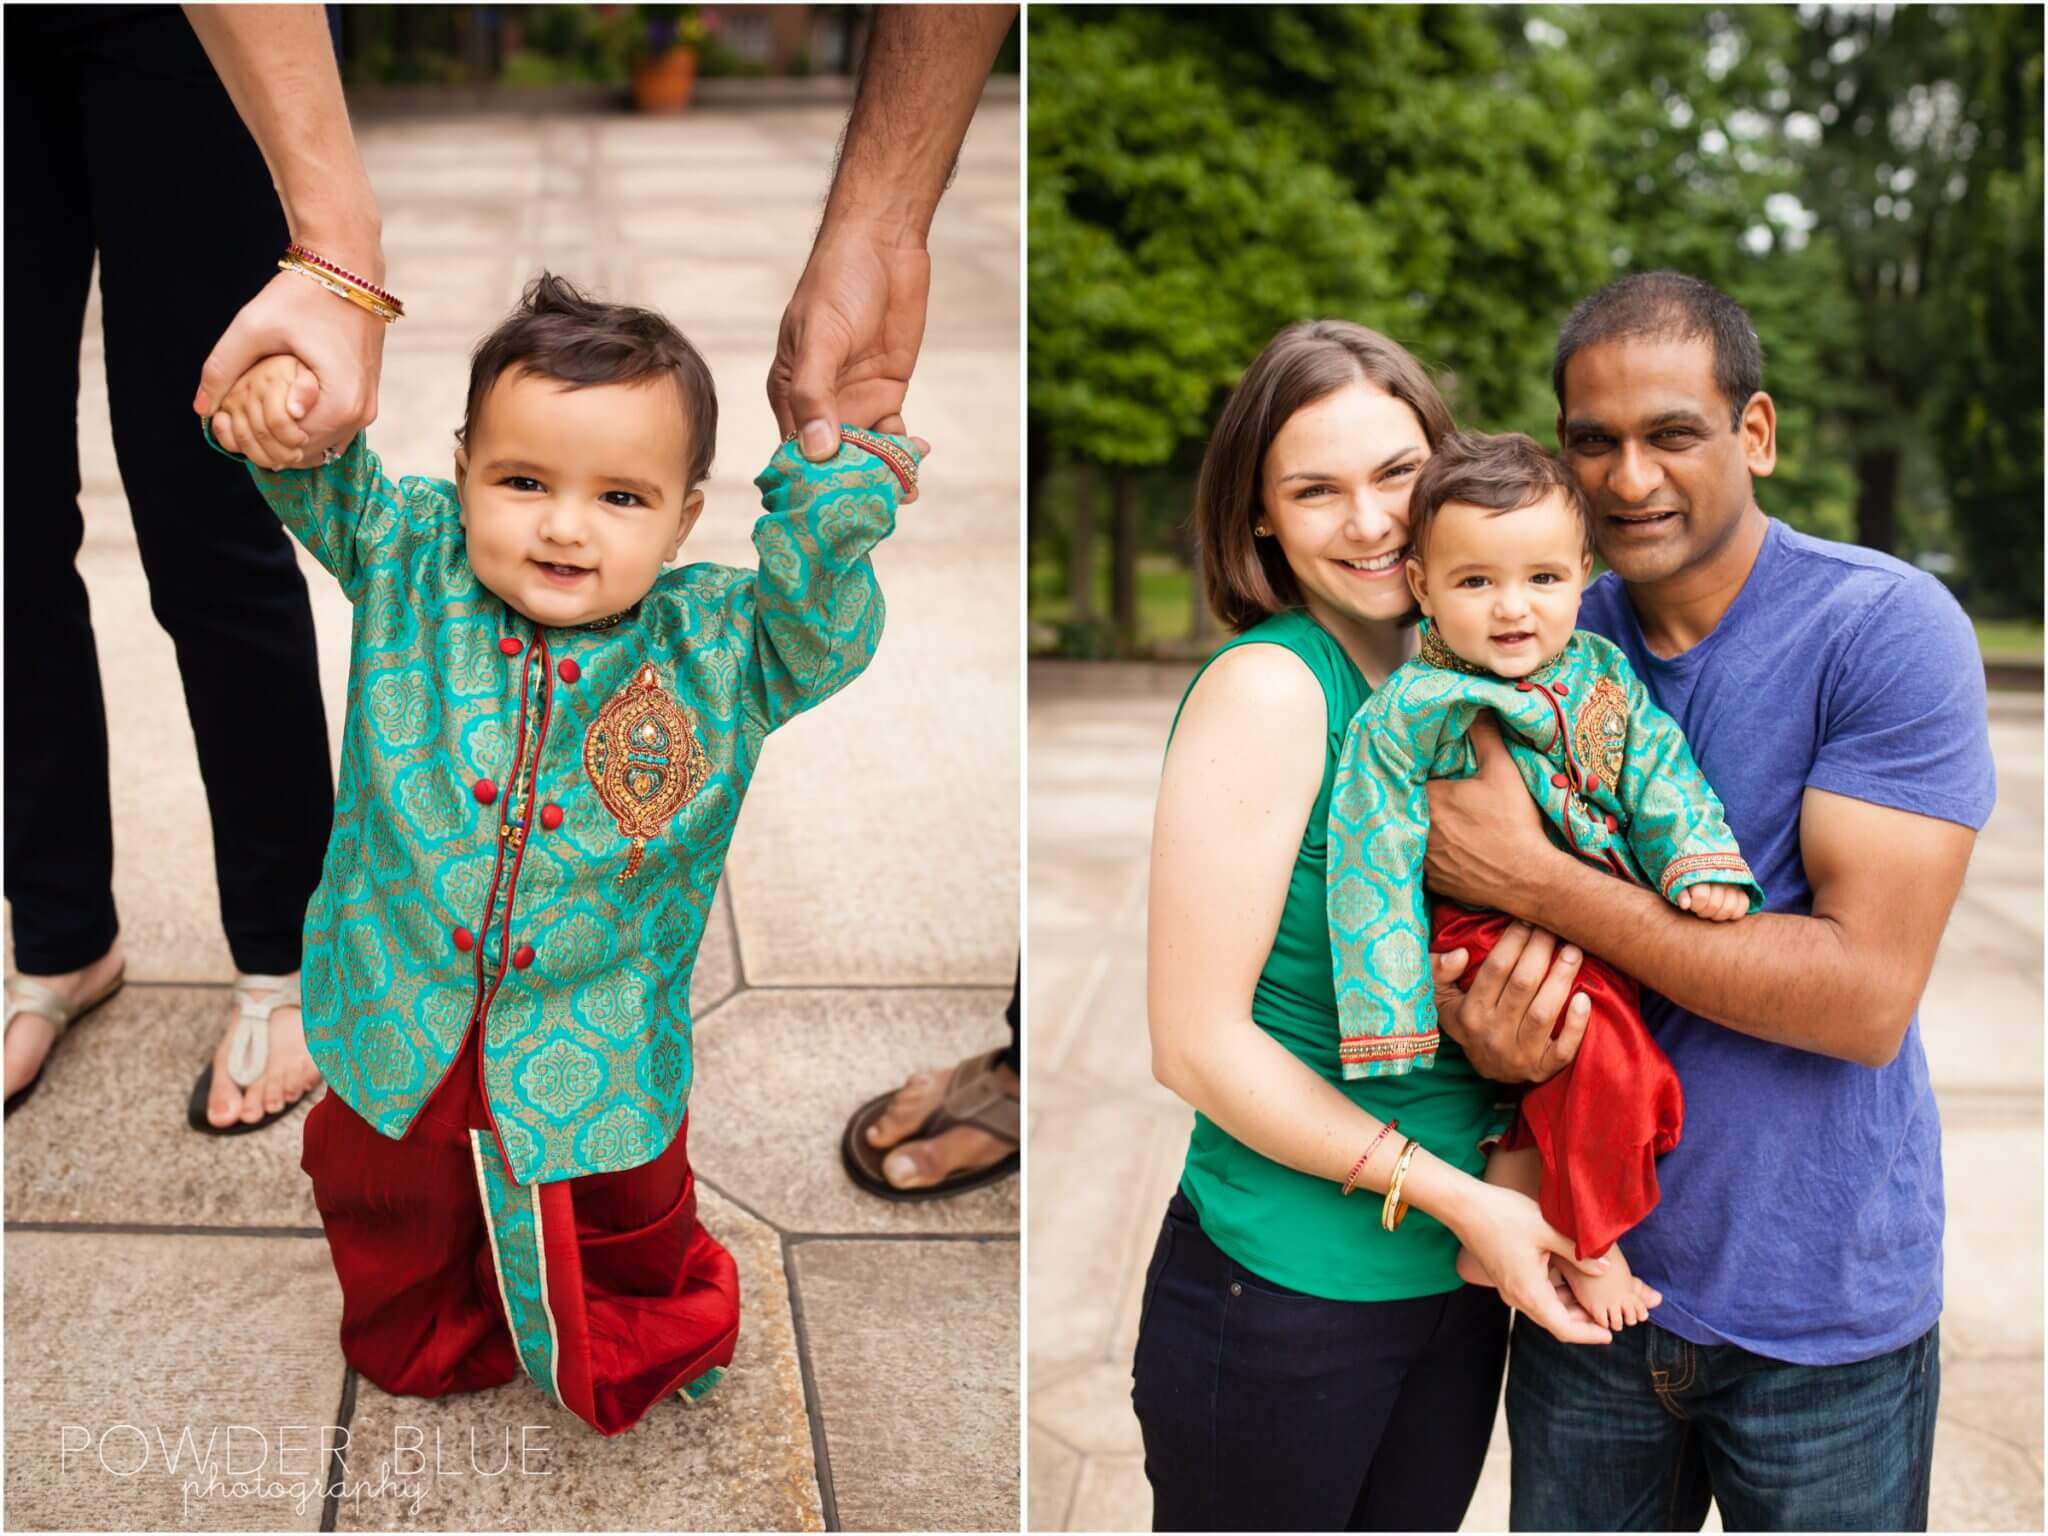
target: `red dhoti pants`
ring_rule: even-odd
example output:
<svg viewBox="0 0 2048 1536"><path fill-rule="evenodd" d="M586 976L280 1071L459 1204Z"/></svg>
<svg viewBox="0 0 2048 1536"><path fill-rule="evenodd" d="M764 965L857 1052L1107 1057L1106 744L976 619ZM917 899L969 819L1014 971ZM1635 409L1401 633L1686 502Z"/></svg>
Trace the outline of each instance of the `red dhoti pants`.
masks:
<svg viewBox="0 0 2048 1536"><path fill-rule="evenodd" d="M696 1222L696 1196L683 1129L659 1159L631 1170L523 1187L512 1182L485 1110L476 1030L455 1064L401 1141L382 1135L330 1090L306 1121L302 1168L311 1177L343 1295L341 1347L348 1362L387 1393L431 1397L497 1386L524 1371L553 1398L605 1435L621 1433L668 1393L683 1391L685 1403L706 1391L732 1356L738 1330L738 1282L732 1257Z"/></svg>
<svg viewBox="0 0 2048 1536"><path fill-rule="evenodd" d="M1577 1055L1561 1072L1526 1092L1517 1124L1502 1145L1508 1149L1535 1145L1543 1164L1539 1204L1546 1221L1574 1240L1579 1258L1596 1258L1654 1207L1660 1195L1654 1160L1677 1144L1682 1130L1683 1098L1677 1074L1642 1022L1638 989L1634 981L1588 953L1570 995L1588 997L1592 1011ZM1466 949L1469 957L1457 984L1464 991L1512 919L1501 913L1471 913L1451 903L1434 901L1432 953Z"/></svg>

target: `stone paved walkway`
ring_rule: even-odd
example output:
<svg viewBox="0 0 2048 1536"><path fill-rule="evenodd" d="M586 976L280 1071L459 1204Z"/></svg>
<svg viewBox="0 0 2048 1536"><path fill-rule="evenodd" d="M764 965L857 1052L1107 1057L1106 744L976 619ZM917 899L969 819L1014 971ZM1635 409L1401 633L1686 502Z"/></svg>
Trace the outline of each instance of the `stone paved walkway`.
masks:
<svg viewBox="0 0 2048 1536"><path fill-rule="evenodd" d="M171 648L152 620L110 442L97 307L87 320L80 419L88 532L81 563L92 596L112 724L117 873L131 986L62 1047L37 1095L5 1128L6 1525L21 1529L1016 1529L1020 1514L1017 1181L951 1202L893 1206L858 1195L840 1170L836 1138L848 1112L910 1071L999 1041L1018 942L1018 110L1014 90L985 102L936 225L930 329L907 416L936 446L920 500L876 559L891 613L879 659L850 692L774 737L748 800L694 982L698 1074L691 1133L705 1223L738 1257L745 1315L735 1368L698 1410L671 1404L616 1440L595 1437L525 1383L438 1403L388 1397L347 1369L335 1343L340 1297L298 1157L303 1112L255 1137L210 1141L183 1124L190 1083L224 1028L232 966L219 929L207 816ZM762 388L777 321L807 255L844 107L701 112L682 120L499 118L361 125L359 137L385 212L390 279L410 313L391 333L374 443L394 473L447 474L472 346L541 266L670 313L706 353L723 396L723 429L708 510L685 556L751 565L752 475L777 444ZM349 610L332 580L308 561L333 739L339 741ZM186 1482L211 1436L215 1466L272 1484L250 1497ZM320 1497L333 1428L347 1431L349 1497Z"/></svg>
<svg viewBox="0 0 2048 1536"><path fill-rule="evenodd" d="M1128 1389L1142 1279L1164 1207L1177 1181L1193 1112L1151 1079L1146 1038L1143 946L1150 823L1166 735L1185 676L1033 667L1029 716L1031 978L1027 996L1031 1179L1029 1223L1029 1523L1034 1530L1149 1530L1151 1503ZM1942 1389L1930 1529L2040 1530L2042 1522L2042 1134L2043 748L2041 696L1994 695L1991 728L1999 775L1998 806L1979 843L1921 1010L1942 1115L1948 1206ZM1466 1528L1504 1530L1508 1512L1505 1426L1499 1424Z"/></svg>

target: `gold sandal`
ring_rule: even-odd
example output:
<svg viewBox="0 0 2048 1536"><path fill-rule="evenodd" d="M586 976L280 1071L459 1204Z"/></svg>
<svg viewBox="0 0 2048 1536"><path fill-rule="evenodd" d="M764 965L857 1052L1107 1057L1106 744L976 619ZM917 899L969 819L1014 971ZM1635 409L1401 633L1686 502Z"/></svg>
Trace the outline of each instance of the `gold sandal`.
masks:
<svg viewBox="0 0 2048 1536"><path fill-rule="evenodd" d="M30 1014L49 1020L53 1031L51 1045L36 1073L19 1089L4 1099L4 1115L9 1115L36 1090L52 1055L70 1027L102 1006L120 992L125 984L125 965L116 974L108 989L96 997L74 1005L44 983L18 974L5 981L5 1029L10 1029L17 1015Z"/></svg>
<svg viewBox="0 0 2048 1536"><path fill-rule="evenodd" d="M268 1059L268 1030L272 1014L281 1007L302 1007L299 974L285 976L238 974L233 991L238 1010L229 1049L228 1070L232 1080L244 1090L261 1081ZM202 1134L225 1136L245 1134L265 1128L298 1107L298 1099L252 1123L238 1119L225 1126L213 1124L206 1114L213 1078L213 1066L210 1060L196 1081L188 1106L188 1124ZM265 990L275 995L258 1000L252 993Z"/></svg>

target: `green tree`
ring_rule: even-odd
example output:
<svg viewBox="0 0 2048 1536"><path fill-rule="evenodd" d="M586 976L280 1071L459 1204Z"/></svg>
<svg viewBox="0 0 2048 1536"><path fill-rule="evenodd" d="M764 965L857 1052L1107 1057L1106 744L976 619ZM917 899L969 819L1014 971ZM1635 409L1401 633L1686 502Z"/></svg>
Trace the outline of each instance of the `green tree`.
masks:
<svg viewBox="0 0 2048 1536"><path fill-rule="evenodd" d="M1956 210L1938 254L1943 322L1941 341L1928 358L1936 370L1929 418L1974 592L1987 611L2039 620L2043 610L2043 333L2041 301L2043 270L2043 16L2039 7L2001 7L1972 12L1957 77L1976 144Z"/></svg>

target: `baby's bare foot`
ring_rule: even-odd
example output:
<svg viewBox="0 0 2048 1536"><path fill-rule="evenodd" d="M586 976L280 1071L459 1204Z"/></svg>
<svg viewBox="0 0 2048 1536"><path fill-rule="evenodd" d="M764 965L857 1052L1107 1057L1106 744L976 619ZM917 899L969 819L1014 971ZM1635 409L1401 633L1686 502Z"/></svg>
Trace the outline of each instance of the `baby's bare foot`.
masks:
<svg viewBox="0 0 2048 1536"><path fill-rule="evenodd" d="M1610 1261L1608 1271L1601 1275L1588 1275L1569 1264L1560 1265L1572 1293L1595 1322L1615 1331L1647 1321L1650 1309L1662 1302L1661 1295L1632 1274L1619 1248L1615 1245L1605 1255Z"/></svg>

